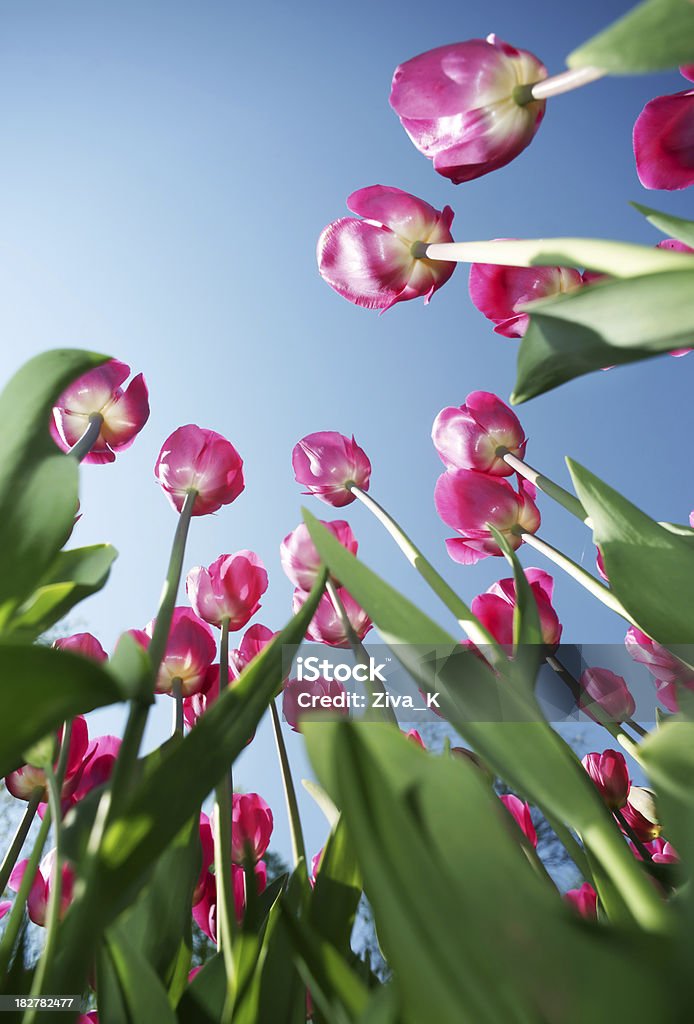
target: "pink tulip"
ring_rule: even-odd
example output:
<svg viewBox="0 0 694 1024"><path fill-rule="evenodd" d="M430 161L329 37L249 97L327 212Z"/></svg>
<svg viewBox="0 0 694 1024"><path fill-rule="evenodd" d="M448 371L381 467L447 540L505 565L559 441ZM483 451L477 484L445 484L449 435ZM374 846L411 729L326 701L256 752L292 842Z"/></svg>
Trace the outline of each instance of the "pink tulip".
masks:
<svg viewBox="0 0 694 1024"><path fill-rule="evenodd" d="M244 489L243 462L233 445L220 434L191 424L177 428L164 443L155 465L155 474L173 507L180 512L190 490L197 493L192 515L199 516L215 512L225 505L232 503Z"/></svg>
<svg viewBox="0 0 694 1024"><path fill-rule="evenodd" d="M657 244L657 248L686 253L694 253L694 249L686 244L675 239L665 239ZM692 350L692 346L684 348L679 348L675 350L671 350L669 354L675 357L681 357L687 355Z"/></svg>
<svg viewBox="0 0 694 1024"><path fill-rule="evenodd" d="M502 555L486 524L491 523L503 534L514 551L522 543L520 532L535 533L540 526L540 514L533 500L536 490L525 481L520 481L518 494L506 480L463 469L447 471L440 476L435 487L434 500L438 514L445 523L455 529L461 537L446 540L447 551L452 559L463 564L472 564L489 555Z"/></svg>
<svg viewBox="0 0 694 1024"><path fill-rule="evenodd" d="M689 515L689 523L690 527L694 529L694 509Z"/></svg>
<svg viewBox="0 0 694 1024"><path fill-rule="evenodd" d="M475 39L430 50L400 65L394 73L390 103L416 148L434 162L434 170L457 184L474 179L508 164L531 142L544 116L545 101L533 101L521 106L515 98L517 88L546 78L547 72L543 64L529 52L517 49L491 34L485 39Z"/></svg>
<svg viewBox="0 0 694 1024"><path fill-rule="evenodd" d="M51 890L54 883L56 870L56 852L54 848L42 859L32 883L27 902L27 909L30 920L36 925L45 926L47 909ZM60 919L62 920L72 900L74 882L75 878L73 870L67 863L62 866L62 877L60 907ZM8 883L10 890L18 892L29 863L26 859L19 862L13 870Z"/></svg>
<svg viewBox="0 0 694 1024"><path fill-rule="evenodd" d="M77 1021L77 1024L99 1024L99 1017L97 1011L91 1011L86 1014L80 1016Z"/></svg>
<svg viewBox="0 0 694 1024"><path fill-rule="evenodd" d="M0 901L0 919L1 921L11 909L13 904L12 905L12 901Z"/></svg>
<svg viewBox="0 0 694 1024"><path fill-rule="evenodd" d="M555 266L523 268L485 264L472 264L470 272L469 285L470 296L475 307L495 325L494 332L508 338L520 338L526 333L530 320L529 315L520 311L522 306L537 299L544 298L573 290L582 285L582 276L576 269Z"/></svg>
<svg viewBox="0 0 694 1024"><path fill-rule="evenodd" d="M295 445L292 455L292 464L296 481L308 489L302 493L313 495L335 507L342 507L354 501L355 497L349 489L349 484L355 484L364 490L368 490L371 471L370 461L353 437L349 438L334 431L324 431L307 435Z"/></svg>
<svg viewBox="0 0 694 1024"><path fill-rule="evenodd" d="M605 582L609 583L609 578L607 574L605 569L603 555L598 547L596 558L596 567L599 575Z"/></svg>
<svg viewBox="0 0 694 1024"><path fill-rule="evenodd" d="M637 173L641 184L647 189L679 190L694 184L694 133L691 128L694 121L694 90L686 90L675 94L657 97L645 105L634 126L633 142ZM690 68L681 68L684 77L694 81Z"/></svg>
<svg viewBox="0 0 694 1024"><path fill-rule="evenodd" d="M242 866L247 858L255 862L260 860L268 848L273 828L273 814L266 802L256 793L239 794L234 792L232 812L232 861Z"/></svg>
<svg viewBox="0 0 694 1024"><path fill-rule="evenodd" d="M212 663L207 671L201 689L189 696L183 698L183 714L186 725L191 728L195 725L198 719L219 696L219 681L220 667L219 663Z"/></svg>
<svg viewBox="0 0 694 1024"><path fill-rule="evenodd" d="M521 459L525 455L526 441L522 427L514 412L497 396L488 392L479 391L470 393L461 407L448 407L442 410L435 419L432 432L434 446L447 469L466 469L499 476L509 476L514 472L498 453L499 448L504 448Z"/></svg>
<svg viewBox="0 0 694 1024"><path fill-rule="evenodd" d="M192 901L193 905L199 902L205 895L207 877L214 862L214 837L210 820L207 814L201 812L199 818L199 833L201 856L201 863L200 870Z"/></svg>
<svg viewBox="0 0 694 1024"><path fill-rule="evenodd" d="M580 888L567 891L564 895L565 901L570 905L584 918L597 920L597 893L593 887L588 883L584 883Z"/></svg>
<svg viewBox="0 0 694 1024"><path fill-rule="evenodd" d="M155 692L172 694L174 679L180 680L183 697L188 697L195 693L203 691L210 682L207 673L216 654L216 643L210 626L196 616L192 610L186 607L178 607L174 610L165 652L158 674ZM153 619L144 630L131 630L130 635L147 650L157 621Z"/></svg>
<svg viewBox="0 0 694 1024"><path fill-rule="evenodd" d="M657 819L654 800L651 791L642 787L631 786L629 790L626 803L620 810L623 819L642 843L647 844L660 837L661 826Z"/></svg>
<svg viewBox="0 0 694 1024"><path fill-rule="evenodd" d="M234 675L238 676L265 648L277 634L264 625L256 623L244 633L239 648L230 652L230 666Z"/></svg>
<svg viewBox="0 0 694 1024"><path fill-rule="evenodd" d="M235 631L244 627L261 606L260 599L268 588L268 575L260 558L252 551L242 550L233 554L220 555L208 568L197 566L189 571L186 581L186 592L196 614L210 624L221 628L224 619L228 619L230 630Z"/></svg>
<svg viewBox="0 0 694 1024"><path fill-rule="evenodd" d="M410 729L406 734L406 738L425 751L427 749L425 744L419 732L414 729Z"/></svg>
<svg viewBox="0 0 694 1024"><path fill-rule="evenodd" d="M636 627L631 626L627 631L625 638L625 646L633 660L646 666L655 680L656 692L659 701L669 710L676 713L679 709L677 698L677 689L678 685L694 691L694 671L664 647L653 640Z"/></svg>
<svg viewBox="0 0 694 1024"><path fill-rule="evenodd" d="M71 797L71 805L75 804L94 789L104 785L110 778L120 750L121 742L120 738L110 735L104 735L91 740L84 758L83 767L78 785Z"/></svg>
<svg viewBox="0 0 694 1024"><path fill-rule="evenodd" d="M215 876L209 871L204 884L204 889L202 897L193 907L192 911L194 920L212 942L217 943L217 894ZM234 864L232 868L232 883L236 916L239 923L243 920L246 907L244 869ZM267 870L264 862L260 861L255 866L255 875L258 895L264 891L267 881Z"/></svg>
<svg viewBox="0 0 694 1024"><path fill-rule="evenodd" d="M328 225L320 236L316 247L319 271L324 280L340 295L359 306L384 311L398 302L421 297L428 303L432 296L451 276L456 266L455 262L431 260L415 256L412 251L416 243L445 243L453 241L450 229L454 214L448 205L441 212L414 196L397 188L375 185L353 192L347 199L348 208L363 219L344 217Z"/></svg>
<svg viewBox="0 0 694 1024"><path fill-rule="evenodd" d="M73 720L66 769L61 794L63 801L69 800L79 784L89 743L87 722L84 717L78 716ZM45 770L26 764L5 777L5 783L9 792L16 798L29 801L37 789L41 791L41 803L48 801L48 791ZM57 734L58 742L62 740L63 731L62 727Z"/></svg>
<svg viewBox="0 0 694 1024"><path fill-rule="evenodd" d="M295 587L308 592L315 582L321 562L318 552L311 538L307 526L302 523L283 539L280 549L280 559L283 570ZM345 548L353 554L357 553L358 543L348 523L342 520L330 521L321 521L321 524L329 530Z"/></svg>
<svg viewBox="0 0 694 1024"><path fill-rule="evenodd" d="M326 592L321 596L312 620L305 635L308 640L337 647L348 647L350 641L330 595ZM363 639L372 627L371 620L350 594L343 588L338 588L338 594L353 630L359 640ZM295 615L303 605L308 595L303 590L295 589L293 599L293 611Z"/></svg>
<svg viewBox="0 0 694 1024"><path fill-rule="evenodd" d="M609 749L601 753L588 753L582 760L583 765L608 807L612 810L619 810L626 804L630 783L627 765L624 757L620 752Z"/></svg>
<svg viewBox="0 0 694 1024"><path fill-rule="evenodd" d="M326 714L331 718L336 714L347 716L349 712L346 703L346 690L341 682L334 680L329 681L321 677L317 680L309 681L293 679L284 684L282 708L284 718L294 732L301 732L301 722L307 716Z"/></svg>
<svg viewBox="0 0 694 1024"><path fill-rule="evenodd" d="M597 706L610 721L621 722L632 717L636 709L635 702L623 677L607 669L594 667L586 669L580 677L581 693L579 699L579 707L595 721L600 722L602 718L593 711Z"/></svg>
<svg viewBox="0 0 694 1024"><path fill-rule="evenodd" d="M99 434L89 453L82 459L86 463L103 464L113 462L117 454L129 448L147 421L150 413L147 387L142 374L136 375L125 390L121 387L130 374L130 367L116 360L111 360L80 377L62 393L53 409L53 416L50 428L52 437L62 450L67 451L74 446L87 429L91 417L99 414L103 420Z"/></svg>
<svg viewBox="0 0 694 1024"><path fill-rule="evenodd" d="M532 819L529 805L513 794L501 795L500 799L532 846L536 849L538 840L537 835Z"/></svg>
<svg viewBox="0 0 694 1024"><path fill-rule="evenodd" d="M661 838L657 838L645 846L650 853L653 862L661 864L674 864L679 863L680 858L673 846L668 842Z"/></svg>
<svg viewBox="0 0 694 1024"><path fill-rule="evenodd" d="M52 645L55 648L84 656L100 663L107 660L107 655L99 641L91 633L79 633L55 640Z"/></svg>
<svg viewBox="0 0 694 1024"><path fill-rule="evenodd" d="M472 611L501 646L511 646L513 642L513 625L516 596L515 582L511 577L493 584L485 593L474 598L471 607ZM554 579L541 569L529 568L524 571L537 605L542 633L543 643L554 650L560 642L562 627L551 602L553 593Z"/></svg>
<svg viewBox="0 0 694 1024"><path fill-rule="evenodd" d="M311 875L310 880L312 885L314 885L320 868L324 852L324 848L321 848L313 857L311 863Z"/></svg>

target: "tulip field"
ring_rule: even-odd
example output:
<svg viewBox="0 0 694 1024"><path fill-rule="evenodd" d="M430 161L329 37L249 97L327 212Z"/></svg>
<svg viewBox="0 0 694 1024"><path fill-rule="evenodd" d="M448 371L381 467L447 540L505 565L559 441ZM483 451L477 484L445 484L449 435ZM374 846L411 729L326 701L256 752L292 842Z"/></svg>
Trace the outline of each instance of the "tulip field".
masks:
<svg viewBox="0 0 694 1024"><path fill-rule="evenodd" d="M517 346L517 376L512 395L466 387L454 406L439 401L429 448L439 476L431 490L431 524L448 532L433 559L426 539L404 529L408 509L391 507L360 430L358 390L354 392L354 434L323 428L290 438L286 466L296 483L291 533L271 539L294 595L281 629L265 625L269 570L254 549L218 550L210 564L194 565L190 544L254 494L256 468L237 439L221 432L212 401L207 425L190 424L179 398L172 399L179 427L158 437L152 484L172 532L159 602L107 652L99 637L81 627L92 596L107 590L117 551L108 543L76 546L71 534L88 509L83 480L125 467L159 399L133 361L79 347L52 348L26 362L0 393L0 501L0 690L4 695L0 766L14 828L0 854L0 1011L21 1024L424 1024L692 1024L694 999L694 512L684 524L653 518L589 468L570 458L564 487L554 466L536 467L523 404L562 387L570 404L574 379L657 357L687 373L694 346L694 222L638 203L653 244L582 237L470 240L453 207L469 182L507 167L545 130L544 112L567 92L602 88L607 77L681 73L683 90L651 98L633 125L633 165L643 188L670 192L694 186L694 5L688 0L646 0L567 55L566 68L553 73L533 54L494 34L425 50L394 69L390 97L394 134L405 131L411 158L444 179L452 201L441 209L395 185L371 184L334 199L334 216L317 238L317 284L333 304L367 320L413 300L428 302L469 264L469 302L494 344ZM561 576L621 625L625 669L566 662L554 585ZM354 510L364 514L449 622L447 629L375 570L359 545ZM581 759L548 714L539 683L542 673L598 741ZM238 760L272 733L264 757L282 778L283 802L239 784ZM590 554L580 564L556 544L547 508L575 522ZM468 602L451 583L484 559L499 580ZM309 795L325 818L325 843L313 847L301 809ZM99 734L92 713L117 706L125 715L121 735ZM154 709L166 704L171 725L162 743L145 742ZM291 861L276 872L272 859L279 821L291 840ZM301 743L312 772L304 789L286 737ZM572 887L552 871L538 833L550 837ZM366 955L358 940L366 912L379 956ZM686 435L671 471L692 475ZM415 697L393 696L394 665ZM404 710L412 704L432 712L420 728ZM400 405L388 412L395 460ZM367 148L360 156L363 182L372 175ZM313 263L314 252L294 250L293 259ZM647 677L645 702L633 680Z"/></svg>

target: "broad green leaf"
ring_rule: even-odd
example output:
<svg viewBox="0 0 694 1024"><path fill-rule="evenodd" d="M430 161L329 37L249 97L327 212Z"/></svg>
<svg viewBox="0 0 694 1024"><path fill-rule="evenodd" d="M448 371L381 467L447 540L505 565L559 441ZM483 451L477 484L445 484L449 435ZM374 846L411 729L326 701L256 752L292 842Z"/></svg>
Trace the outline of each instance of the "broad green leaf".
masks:
<svg viewBox="0 0 694 1024"><path fill-rule="evenodd" d="M514 648L523 654L523 648L528 647L532 659L528 666L528 674L534 679L542 659L541 649L543 642L537 603L530 585L516 554L512 549L504 535L491 524L488 524L493 536L511 567L513 572L516 597L514 610L513 627Z"/></svg>
<svg viewBox="0 0 694 1024"><path fill-rule="evenodd" d="M691 262L689 268L620 280L603 281L548 299L539 300L523 308L531 314L531 322L519 349L517 379L511 402L518 404L582 375L608 366L623 365L694 343L694 305L690 299L694 290L694 260L686 254L673 254Z"/></svg>
<svg viewBox="0 0 694 1024"><path fill-rule="evenodd" d="M663 645L694 644L694 619L691 614L694 603L694 548L690 539L672 532L653 520L613 489L573 460L567 460L576 490L592 521L594 541L602 551L610 586L625 608L643 631Z"/></svg>
<svg viewBox="0 0 694 1024"><path fill-rule="evenodd" d="M166 1024L177 1024L176 1017L168 999L166 991L152 968L128 942L127 935L123 932L118 943L113 943L107 935L104 944L105 948L100 957L98 976L100 1018L112 1024ZM107 983L109 973L111 977Z"/></svg>
<svg viewBox="0 0 694 1024"><path fill-rule="evenodd" d="M347 952L362 889L361 875L346 827L340 818L331 833L324 848L308 910L308 921L319 937L326 940L339 951Z"/></svg>
<svg viewBox="0 0 694 1024"><path fill-rule="evenodd" d="M392 981L382 986L373 993L363 1014L359 1019L358 1024L398 1024L401 1020L400 998L395 982Z"/></svg>
<svg viewBox="0 0 694 1024"><path fill-rule="evenodd" d="M638 211L654 226L669 237L672 237L694 248L694 221L688 220L665 213L634 202L630 204Z"/></svg>
<svg viewBox="0 0 694 1024"><path fill-rule="evenodd" d="M67 614L76 604L102 589L108 578L112 564L117 556L116 550L109 544L101 544L60 552L57 556L54 564L35 590L17 610L7 626L7 632L32 639L44 632Z"/></svg>
<svg viewBox="0 0 694 1024"><path fill-rule="evenodd" d="M23 754L34 744L59 727L67 719L122 700L123 694L114 678L106 668L87 658L43 646L20 643L0 643L0 699L3 709L3 727L0 733L0 776L6 775L23 762Z"/></svg>
<svg viewBox="0 0 694 1024"><path fill-rule="evenodd" d="M177 1007L177 1016L178 1024L220 1024L226 993L226 977L223 953L218 953L207 962L185 990Z"/></svg>
<svg viewBox="0 0 694 1024"><path fill-rule="evenodd" d="M60 452L49 433L49 421L53 404L65 387L85 372L104 362L107 357L83 351L64 349L43 353L25 364L11 380L0 395L0 422L6 425L0 437L0 521L3 525L3 542L0 548L0 622L31 592L50 568L71 533L77 508L78 467L76 461Z"/></svg>
<svg viewBox="0 0 694 1024"><path fill-rule="evenodd" d="M309 513L303 514L311 536L324 563L366 611L397 658L424 689L440 693L443 714L497 775L523 796L563 822L575 828L613 878L624 901L647 927L665 927L665 917L660 903L625 844L611 816L573 751L563 742L546 721L528 686L518 685L517 674L497 668L497 675L350 553ZM320 779L331 797L334 791Z"/></svg>
<svg viewBox="0 0 694 1024"><path fill-rule="evenodd" d="M602 68L612 74L630 74L667 69L694 62L694 9L690 0L647 0L631 10L617 21L572 52L567 59L568 67L575 68L590 66Z"/></svg>

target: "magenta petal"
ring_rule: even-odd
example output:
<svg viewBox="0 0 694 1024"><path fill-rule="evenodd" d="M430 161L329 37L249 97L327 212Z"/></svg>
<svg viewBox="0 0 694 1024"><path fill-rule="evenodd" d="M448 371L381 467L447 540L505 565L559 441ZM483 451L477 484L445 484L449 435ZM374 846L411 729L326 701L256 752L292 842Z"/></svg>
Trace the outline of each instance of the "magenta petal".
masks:
<svg viewBox="0 0 694 1024"><path fill-rule="evenodd" d="M460 538L450 538L445 541L446 548L449 555L453 560L461 564L468 565L474 564L488 556L488 552L477 550Z"/></svg>
<svg viewBox="0 0 694 1024"><path fill-rule="evenodd" d="M411 242L427 239L433 227L439 219L439 212L428 203L400 189L381 185L374 185L353 192L347 199L347 205L350 210L366 220L375 221L390 228L394 233Z"/></svg>
<svg viewBox="0 0 694 1024"><path fill-rule="evenodd" d="M685 91L678 94L658 97L647 103L634 125L633 140L637 171L642 186L651 189L678 190L694 184L694 91Z"/></svg>
<svg viewBox="0 0 694 1024"><path fill-rule="evenodd" d="M406 286L415 261L408 247L389 228L350 218L343 218L327 226L319 238L317 253L319 269L322 277L339 294L350 301L365 308L382 309L395 303Z"/></svg>

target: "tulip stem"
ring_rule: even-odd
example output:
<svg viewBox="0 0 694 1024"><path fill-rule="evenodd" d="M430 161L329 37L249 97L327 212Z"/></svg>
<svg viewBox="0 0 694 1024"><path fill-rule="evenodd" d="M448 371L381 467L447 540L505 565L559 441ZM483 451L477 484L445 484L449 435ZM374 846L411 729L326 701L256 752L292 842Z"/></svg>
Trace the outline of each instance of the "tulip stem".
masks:
<svg viewBox="0 0 694 1024"><path fill-rule="evenodd" d="M647 737L650 733L632 718L625 719L625 724L635 732L639 736L643 738Z"/></svg>
<svg viewBox="0 0 694 1024"><path fill-rule="evenodd" d="M519 475L531 483L565 508L569 512L587 525L591 526L589 518L579 499L567 490L539 472L522 460L514 455L504 447L499 447L496 454L502 457L505 463Z"/></svg>
<svg viewBox="0 0 694 1024"><path fill-rule="evenodd" d="M61 913L63 862L61 831L61 796L62 778L60 778L64 750L69 746L70 738L66 727L63 740L57 774L50 765L45 770L48 786L49 804L55 827L55 854L51 887L46 912L46 942L38 964L33 976L30 997L35 998L41 994L48 968L53 958L57 945L58 929ZM32 1024L36 1016L36 1007L32 1007L24 1016L22 1024ZM63 763L67 762L66 755Z"/></svg>
<svg viewBox="0 0 694 1024"><path fill-rule="evenodd" d="M522 540L560 567L606 606L631 623L632 621L627 611L611 590L567 556L551 545L537 536L520 530L519 534Z"/></svg>
<svg viewBox="0 0 694 1024"><path fill-rule="evenodd" d="M275 741L282 779L289 822L294 864L296 868L303 860L304 868L307 872L305 844L296 794L288 756L282 733L281 723L274 698L269 704Z"/></svg>
<svg viewBox="0 0 694 1024"><path fill-rule="evenodd" d="M10 876L25 842L36 814L43 793L42 789L36 789L31 796L21 820L17 828L11 844L3 860L0 870L0 896L4 892Z"/></svg>
<svg viewBox="0 0 694 1024"><path fill-rule="evenodd" d="M547 655L546 662L568 687L577 703L579 702L583 690L579 682L555 655ZM622 731L617 724L610 720L604 713L600 705L594 702L591 708L591 717L608 731L613 738L618 740Z"/></svg>
<svg viewBox="0 0 694 1024"><path fill-rule="evenodd" d="M355 484L349 483L348 488L373 514L395 541L407 559L456 618L461 627L473 643L484 649L486 658L491 661L506 660L493 636L489 633L455 592L419 550L396 521L377 501Z"/></svg>
<svg viewBox="0 0 694 1024"><path fill-rule="evenodd" d="M231 1020L236 989L236 969L233 946L236 918L232 863L233 817L233 786L232 765L215 788L214 823L214 847L218 918L217 933L217 947L223 953L227 982L227 991L222 1018L223 1024ZM221 623L219 691L220 698L229 687L229 617L225 616Z"/></svg>
<svg viewBox="0 0 694 1024"><path fill-rule="evenodd" d="M88 455L99 436L103 422L103 416L98 412L90 415L87 427L82 435L68 453L70 455L80 462Z"/></svg>
<svg viewBox="0 0 694 1024"><path fill-rule="evenodd" d="M607 72L599 68L590 66L566 71L532 84L517 87L514 93L514 99L520 105L524 105L532 101L543 100L575 90L606 76Z"/></svg>
<svg viewBox="0 0 694 1024"><path fill-rule="evenodd" d="M184 726L183 707L182 680L177 677L172 680L172 694L173 702L172 725L172 735L183 736Z"/></svg>
<svg viewBox="0 0 694 1024"><path fill-rule="evenodd" d="M51 812L48 806L41 823L34 847L27 863L20 887L16 895L0 945L0 976L5 976L22 922L25 907L31 887L35 877L51 825Z"/></svg>

